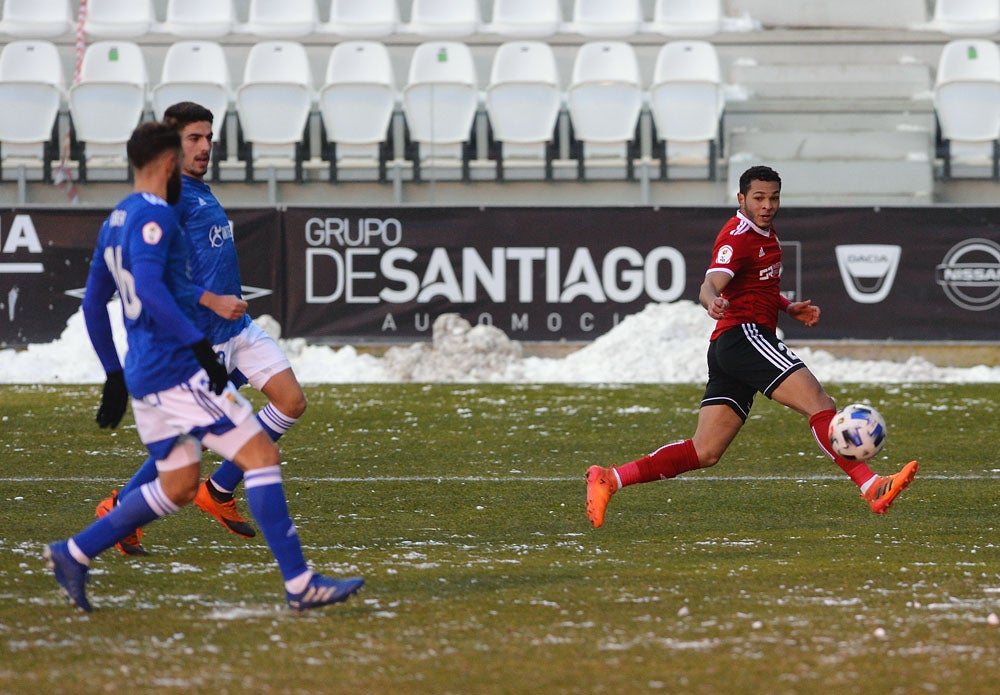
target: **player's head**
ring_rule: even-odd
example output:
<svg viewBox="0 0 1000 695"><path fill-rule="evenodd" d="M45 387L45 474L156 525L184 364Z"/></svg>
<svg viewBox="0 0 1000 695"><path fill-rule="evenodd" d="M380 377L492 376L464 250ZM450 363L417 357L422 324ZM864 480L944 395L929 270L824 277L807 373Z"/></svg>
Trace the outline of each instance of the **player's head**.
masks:
<svg viewBox="0 0 1000 695"><path fill-rule="evenodd" d="M166 201L172 205L179 200L181 185L180 171L181 149L180 137L172 125L161 122L147 122L136 127L126 145L126 150L129 161L136 172L137 180L140 175L156 179L162 177L166 184Z"/></svg>
<svg viewBox="0 0 1000 695"><path fill-rule="evenodd" d="M780 200L781 179L777 172L766 166L755 166L744 171L740 178L738 198L740 209L744 216L760 228L765 230L770 228L771 223L779 208Z"/></svg>
<svg viewBox="0 0 1000 695"><path fill-rule="evenodd" d="M207 173L211 155L214 117L211 111L203 106L193 102L179 102L167 108L164 113L164 121L174 126L180 135L183 151L182 172L189 176L201 179Z"/></svg>

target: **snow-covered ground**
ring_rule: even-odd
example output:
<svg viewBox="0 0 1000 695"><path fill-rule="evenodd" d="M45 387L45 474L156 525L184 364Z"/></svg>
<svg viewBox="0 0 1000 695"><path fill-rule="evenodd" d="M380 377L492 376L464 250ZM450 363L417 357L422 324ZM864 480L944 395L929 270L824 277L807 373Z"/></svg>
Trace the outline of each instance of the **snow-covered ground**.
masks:
<svg viewBox="0 0 1000 695"><path fill-rule="evenodd" d="M309 344L301 339L278 339L303 384L393 382L604 383L701 383L706 379L705 350L713 324L700 306L687 300L670 304L651 304L587 346L562 358L524 356L521 345L498 329L485 326L472 326L455 314L441 315L434 324L433 342L391 348L381 357L361 353L349 346L338 348ZM31 345L25 350L0 349L0 383L102 383L105 377L87 337L81 312L70 318L62 336L51 343ZM916 355L905 362L843 359L821 350L800 348L796 351L822 382L914 383L919 382L1000 382L1000 366L980 366L968 368L939 367ZM124 334L119 311L111 311L117 344L124 346ZM275 336L276 322L262 316L258 322Z"/></svg>

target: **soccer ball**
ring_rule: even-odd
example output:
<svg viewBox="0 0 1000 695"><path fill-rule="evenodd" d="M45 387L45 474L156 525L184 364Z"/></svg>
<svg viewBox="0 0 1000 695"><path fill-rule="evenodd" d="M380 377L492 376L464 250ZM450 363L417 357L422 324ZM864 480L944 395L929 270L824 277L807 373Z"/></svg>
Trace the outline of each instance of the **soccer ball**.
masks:
<svg viewBox="0 0 1000 695"><path fill-rule="evenodd" d="M829 440L832 448L840 456L849 460L866 461L874 457L884 446L887 430L885 420L879 412L870 406L857 403L846 406L835 414L829 426Z"/></svg>

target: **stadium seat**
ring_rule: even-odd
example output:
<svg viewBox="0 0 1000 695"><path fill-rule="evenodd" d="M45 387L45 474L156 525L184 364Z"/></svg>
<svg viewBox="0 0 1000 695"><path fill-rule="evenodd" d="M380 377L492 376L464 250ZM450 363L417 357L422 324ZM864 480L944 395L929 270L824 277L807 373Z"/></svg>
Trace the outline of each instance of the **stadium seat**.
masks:
<svg viewBox="0 0 1000 695"><path fill-rule="evenodd" d="M334 46L329 57L324 82L319 92L318 99L323 131L323 157L329 161L331 181L338 179L338 162L348 158L364 158L378 163L380 181L386 178L386 162L390 155L391 139L390 127L397 100L393 71L388 50L383 44L370 41L347 41Z"/></svg>
<svg viewBox="0 0 1000 695"><path fill-rule="evenodd" d="M628 179L634 177L635 134L643 101L638 62L634 48L629 43L614 41L587 42L579 48L574 62L572 78L567 93L567 105L573 132L574 154L578 163L578 178L585 177L585 161L594 157L625 156Z"/></svg>
<svg viewBox="0 0 1000 695"><path fill-rule="evenodd" d="M472 150L471 135L478 108L477 78L471 52L467 45L456 42L432 42L419 45L414 52L410 65L407 83L403 89L402 100L410 141L407 154L413 163L414 178L420 180L421 160L449 157L462 159L462 180L469 180L469 162Z"/></svg>
<svg viewBox="0 0 1000 695"><path fill-rule="evenodd" d="M490 82L485 93L485 107L489 119L491 138L491 155L496 161L498 179L504 179L504 161L511 158L544 158L546 179L552 179L552 161L555 157L555 133L562 101L556 62L552 48L547 43L536 41L516 41L502 44L498 49L492 64Z"/></svg>
<svg viewBox="0 0 1000 695"><path fill-rule="evenodd" d="M688 0L656 0L652 22L644 27L646 30L674 37L708 36L717 33L720 29L723 11L721 0L699 0L695 2Z"/></svg>
<svg viewBox="0 0 1000 695"><path fill-rule="evenodd" d="M298 39L312 34L317 27L319 20L316 0L250 0L247 23L239 27L241 31L266 39Z"/></svg>
<svg viewBox="0 0 1000 695"><path fill-rule="evenodd" d="M618 0L611 2L604 0L575 0L570 28L573 32L587 37L611 39L630 37L639 31L642 25L643 17L639 0Z"/></svg>
<svg viewBox="0 0 1000 695"><path fill-rule="evenodd" d="M294 162L296 182L303 180L303 162L308 151L308 134L307 125L314 98L312 73L305 49L300 43L288 41L260 41L252 46L245 64L242 84L236 89L235 100L240 128L239 157L245 162L247 182L254 179L254 167L260 157L276 157L286 162Z"/></svg>
<svg viewBox="0 0 1000 695"><path fill-rule="evenodd" d="M697 153L691 146L707 148L707 157L699 157L707 164L709 180L716 180L717 141L721 130L720 123L725 103L718 57L713 44L704 41L688 40L666 43L659 51L649 94L654 127L654 147L659 154L661 178L667 179L667 161L675 155L679 159L690 158ZM679 150L675 153L670 150L675 144Z"/></svg>
<svg viewBox="0 0 1000 695"><path fill-rule="evenodd" d="M74 137L73 154L79 165L80 181L86 180L88 160L96 156L111 156L125 165L125 144L145 113L147 101L147 72L143 54L137 43L126 41L99 41L88 46L83 58L79 81L69 88L69 107L72 120Z"/></svg>
<svg viewBox="0 0 1000 695"><path fill-rule="evenodd" d="M383 38L394 33L400 23L400 16L396 0L330 0L329 21L319 27L317 31L355 39L372 39Z"/></svg>
<svg viewBox="0 0 1000 695"><path fill-rule="evenodd" d="M481 18L478 0L413 0L411 8L411 18L407 27L408 31L428 38L451 39L467 37L478 32Z"/></svg>
<svg viewBox="0 0 1000 695"><path fill-rule="evenodd" d="M171 45L165 56L160 82L153 87L151 95L152 108L155 118L161 119L165 110L172 104L183 101L193 101L207 108L214 116L213 128L216 138L213 147L213 178L218 179L220 161L226 157L225 124L231 96L231 81L224 51L218 43L206 41L180 41Z"/></svg>
<svg viewBox="0 0 1000 695"><path fill-rule="evenodd" d="M0 52L0 158L7 160L9 156L30 158L42 165L42 180L51 181L51 164L58 156L57 120L64 93L64 76L57 48L54 44L40 40L21 40L8 43Z"/></svg>
<svg viewBox="0 0 1000 695"><path fill-rule="evenodd" d="M84 30L88 37L103 39L139 39L149 32L155 21L155 15L152 0L88 0L84 26Z"/></svg>
<svg viewBox="0 0 1000 695"><path fill-rule="evenodd" d="M70 0L4 0L3 16L0 22L0 33L19 38L47 39L59 37L71 31L75 23L74 14Z"/></svg>
<svg viewBox="0 0 1000 695"><path fill-rule="evenodd" d="M186 39L214 39L224 37L232 31L236 22L236 16L233 0L167 0L165 23L156 27L161 31Z"/></svg>
<svg viewBox="0 0 1000 695"><path fill-rule="evenodd" d="M1000 3L996 0L936 0L934 7L932 26L945 33L954 35L975 36L990 36L1000 31Z"/></svg>
<svg viewBox="0 0 1000 695"><path fill-rule="evenodd" d="M944 178L950 178L956 148L985 151L991 159L993 180L1000 180L1000 168L997 163L1000 134L1000 50L994 42L986 39L962 39L946 43L939 60L934 90L934 104L939 124L944 163Z"/></svg>
<svg viewBox="0 0 1000 695"><path fill-rule="evenodd" d="M562 14L559 0L494 0L492 22L485 28L490 32L517 39L532 39L549 37L559 32L562 25Z"/></svg>

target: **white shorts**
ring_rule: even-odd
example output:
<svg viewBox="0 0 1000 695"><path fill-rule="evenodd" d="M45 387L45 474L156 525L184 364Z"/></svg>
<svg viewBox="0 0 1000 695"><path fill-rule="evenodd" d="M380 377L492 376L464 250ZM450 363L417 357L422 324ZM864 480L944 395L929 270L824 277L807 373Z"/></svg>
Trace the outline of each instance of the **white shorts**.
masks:
<svg viewBox="0 0 1000 695"><path fill-rule="evenodd" d="M169 389L131 400L138 435L157 462L164 461L180 437L190 436L200 441L203 445L227 459L232 460L240 449L262 429L256 418L252 404L229 383L221 395L217 395L207 388L208 376L204 369L200 369L187 381Z"/></svg>
<svg viewBox="0 0 1000 695"><path fill-rule="evenodd" d="M237 388L247 383L260 392L268 380L276 374L291 368L289 360L274 340L256 324L251 322L243 331L227 341L213 346L215 351L222 354L231 380Z"/></svg>

